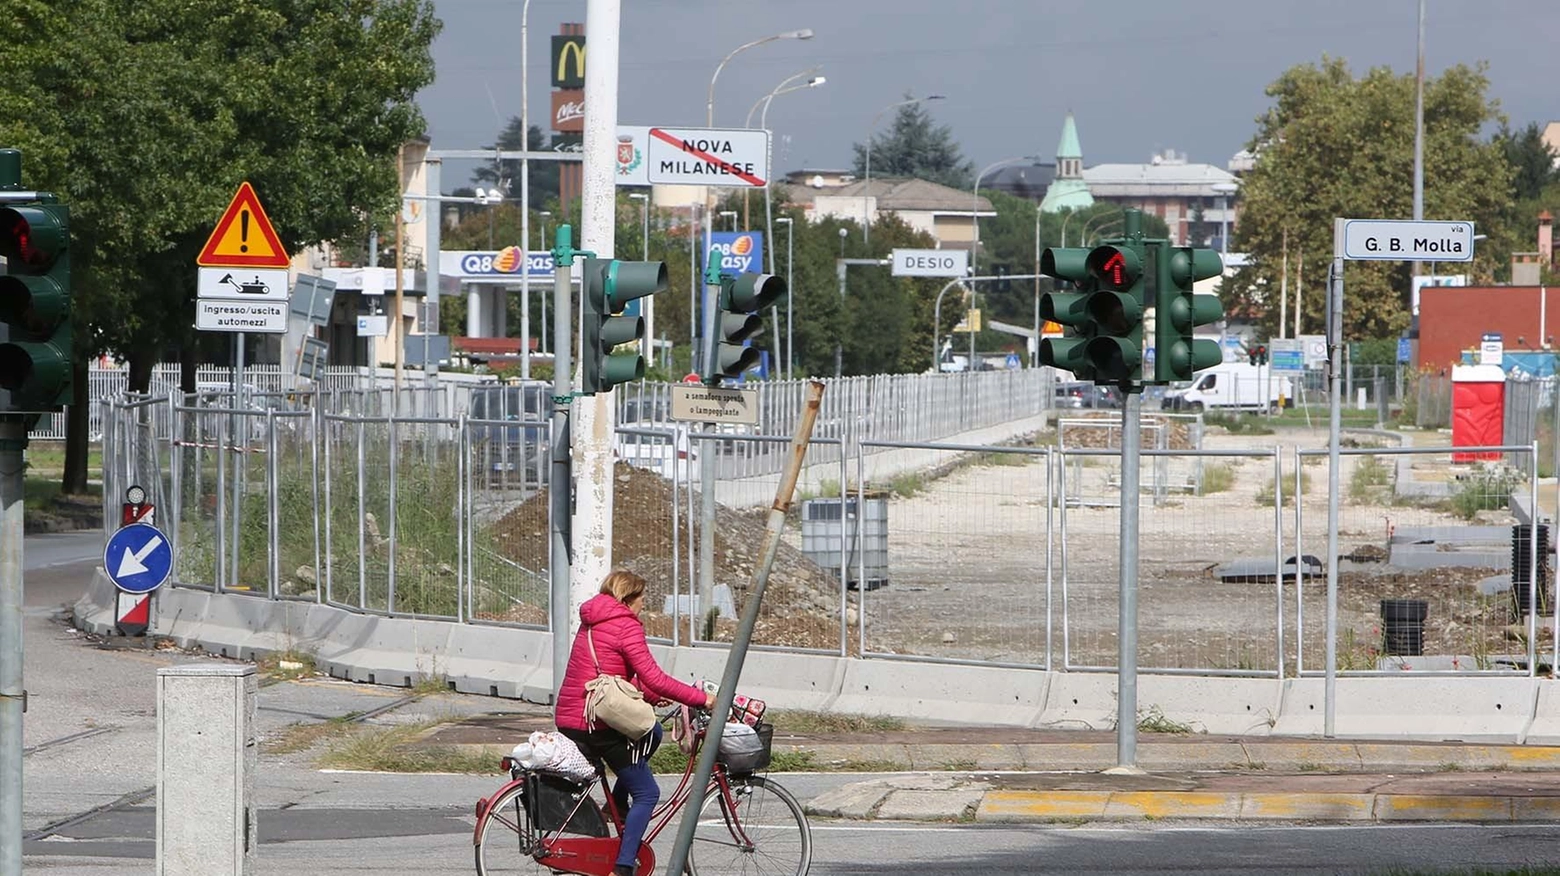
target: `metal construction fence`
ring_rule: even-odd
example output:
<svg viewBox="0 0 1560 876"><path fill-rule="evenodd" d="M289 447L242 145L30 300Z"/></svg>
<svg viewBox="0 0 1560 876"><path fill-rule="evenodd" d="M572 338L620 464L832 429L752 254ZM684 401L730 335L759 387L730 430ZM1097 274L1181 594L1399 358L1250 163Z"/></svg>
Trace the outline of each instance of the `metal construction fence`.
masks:
<svg viewBox="0 0 1560 876"><path fill-rule="evenodd" d="M264 408L205 400L130 399L103 406L105 519L117 519L117 500L132 482L147 488L176 551L175 585L269 598L317 601L360 612L546 629L552 555L547 516L547 420L383 415L327 407L320 396L312 407ZM793 505L753 642L758 647L872 658L996 664L1076 671L1111 671L1116 663L1119 542L1119 456L1107 422L1087 421L1083 437L984 444L870 438L853 411L836 409L846 422L840 433L817 436L805 457L816 486ZM1344 672L1537 673L1555 649L1549 530L1512 523L1513 498L1537 507L1536 446L1392 447L1385 439L1355 435L1341 457L1337 663ZM1322 671L1326 652L1327 459L1324 450L1277 446L1205 450L1197 418L1162 418L1156 428L1178 440L1145 440L1138 579L1140 666L1154 672L1288 676ZM781 435L735 434L643 421L618 427L613 560L650 581L646 627L656 639L683 646L730 640L762 538L762 518L741 502L722 502L712 522L701 519L702 488L723 496L774 488L757 462L775 457ZM717 454L716 483L700 484L702 455ZM700 545L711 539L714 577L701 574Z"/></svg>

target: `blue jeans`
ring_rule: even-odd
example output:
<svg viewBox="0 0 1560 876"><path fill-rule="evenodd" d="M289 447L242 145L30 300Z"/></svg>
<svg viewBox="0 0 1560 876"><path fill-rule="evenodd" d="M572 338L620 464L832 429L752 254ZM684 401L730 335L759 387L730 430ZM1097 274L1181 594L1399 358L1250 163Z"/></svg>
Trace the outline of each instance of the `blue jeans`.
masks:
<svg viewBox="0 0 1560 876"><path fill-rule="evenodd" d="M620 811L627 805L627 814L625 818L617 864L633 866L654 808L659 800L660 792L650 767L647 754L645 759L617 770L617 781L612 793ZM652 755L661 743L663 731L659 723L651 729L652 738L648 751Z"/></svg>

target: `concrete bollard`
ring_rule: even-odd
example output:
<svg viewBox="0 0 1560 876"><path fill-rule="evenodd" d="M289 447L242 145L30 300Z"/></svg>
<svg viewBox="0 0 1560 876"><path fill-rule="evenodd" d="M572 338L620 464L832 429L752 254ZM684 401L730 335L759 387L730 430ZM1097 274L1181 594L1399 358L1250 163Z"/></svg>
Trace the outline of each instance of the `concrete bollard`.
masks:
<svg viewBox="0 0 1560 876"><path fill-rule="evenodd" d="M254 666L205 665L160 668L157 679L157 747L156 872L160 876L246 876L254 870L257 822L253 799L258 746L255 731L255 712L258 686Z"/></svg>

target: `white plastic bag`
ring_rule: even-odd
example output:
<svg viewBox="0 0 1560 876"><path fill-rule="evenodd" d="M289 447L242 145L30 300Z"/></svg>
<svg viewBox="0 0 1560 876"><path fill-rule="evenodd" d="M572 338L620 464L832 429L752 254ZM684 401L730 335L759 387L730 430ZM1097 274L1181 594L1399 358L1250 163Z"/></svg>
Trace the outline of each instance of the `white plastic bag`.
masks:
<svg viewBox="0 0 1560 876"><path fill-rule="evenodd" d="M589 761L571 740L559 733L547 731L535 731L530 736L528 742L516 746L512 755L523 767L555 773L577 782L589 781L595 777L596 771Z"/></svg>

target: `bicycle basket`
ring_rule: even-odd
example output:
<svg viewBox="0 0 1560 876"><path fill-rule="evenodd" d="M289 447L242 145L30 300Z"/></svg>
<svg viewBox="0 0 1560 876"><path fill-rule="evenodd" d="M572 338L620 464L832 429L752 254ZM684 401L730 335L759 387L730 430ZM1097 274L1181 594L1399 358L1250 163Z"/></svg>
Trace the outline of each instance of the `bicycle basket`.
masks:
<svg viewBox="0 0 1560 876"><path fill-rule="evenodd" d="M563 776L551 773L533 771L528 773L522 796L523 805L533 825L541 832L552 833L561 830L566 833L601 838L611 835L599 804L588 795L590 785L577 783Z"/></svg>
<svg viewBox="0 0 1560 876"><path fill-rule="evenodd" d="M771 763L773 727L769 723L759 723L756 728L744 724L728 723L723 730L718 749L718 759L730 774L748 774L767 769Z"/></svg>

